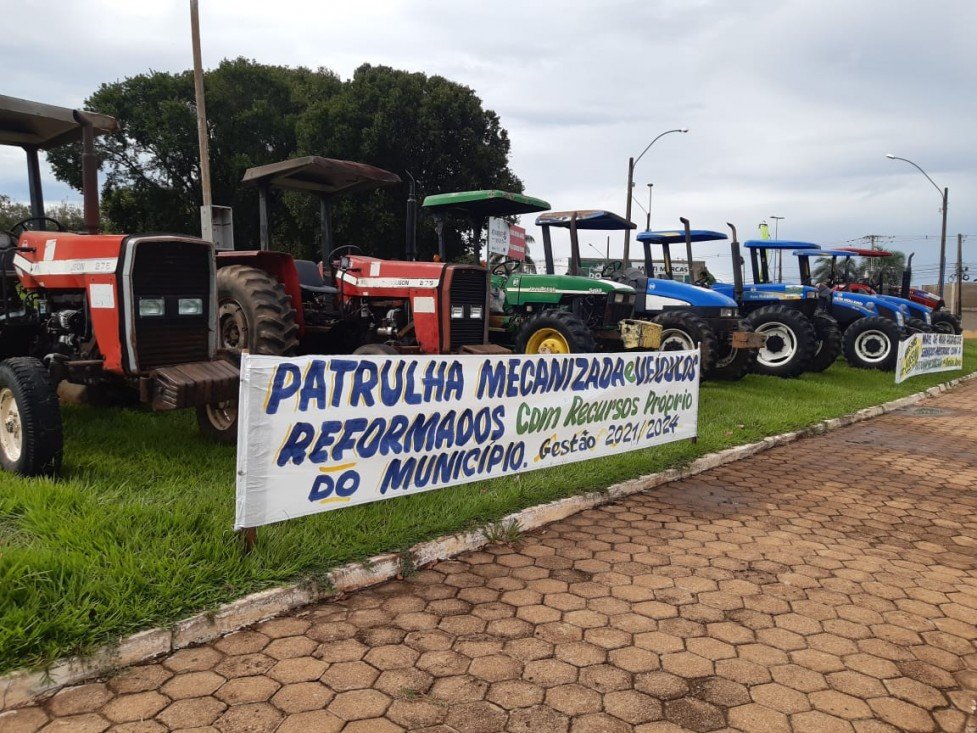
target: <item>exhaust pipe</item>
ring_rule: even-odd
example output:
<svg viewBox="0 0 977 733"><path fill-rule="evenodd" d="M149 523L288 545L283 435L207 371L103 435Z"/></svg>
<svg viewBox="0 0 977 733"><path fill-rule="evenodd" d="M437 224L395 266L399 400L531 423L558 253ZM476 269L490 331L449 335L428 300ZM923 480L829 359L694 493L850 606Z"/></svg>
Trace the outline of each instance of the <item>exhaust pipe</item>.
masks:
<svg viewBox="0 0 977 733"><path fill-rule="evenodd" d="M735 226L727 221L727 225L731 231L732 236L730 245L733 268L734 294L734 299L738 302L742 302L744 288L743 283L742 259Z"/></svg>
<svg viewBox="0 0 977 733"><path fill-rule="evenodd" d="M98 159L94 145L95 134L93 125L95 120L82 110L75 110L73 115L82 128L82 184L84 223L88 234L97 234L100 229L99 199L98 182Z"/></svg>
<svg viewBox="0 0 977 733"><path fill-rule="evenodd" d="M405 254L408 261L417 261L416 235L417 215L416 181L410 172L405 170L405 174L410 179L406 213ZM444 253L439 251L443 261Z"/></svg>
<svg viewBox="0 0 977 733"><path fill-rule="evenodd" d="M684 217L680 217L680 222L684 225L685 238L685 242L687 254L687 263L689 275L689 283L693 284L695 280L693 270L693 262L692 245L690 225L690 220Z"/></svg>

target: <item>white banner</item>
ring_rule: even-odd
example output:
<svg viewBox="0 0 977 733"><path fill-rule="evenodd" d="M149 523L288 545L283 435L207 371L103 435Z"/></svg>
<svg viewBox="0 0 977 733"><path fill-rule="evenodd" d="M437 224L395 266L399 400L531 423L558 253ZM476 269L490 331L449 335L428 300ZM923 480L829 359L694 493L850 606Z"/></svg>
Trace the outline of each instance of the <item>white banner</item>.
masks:
<svg viewBox="0 0 977 733"><path fill-rule="evenodd" d="M241 366L235 528L253 527L320 512L647 447L696 436L700 373L698 350L617 354L478 356L348 356L279 358L244 354Z"/></svg>
<svg viewBox="0 0 977 733"><path fill-rule="evenodd" d="M939 333L917 333L899 343L895 382L899 383L909 378L921 374L963 369L963 336Z"/></svg>

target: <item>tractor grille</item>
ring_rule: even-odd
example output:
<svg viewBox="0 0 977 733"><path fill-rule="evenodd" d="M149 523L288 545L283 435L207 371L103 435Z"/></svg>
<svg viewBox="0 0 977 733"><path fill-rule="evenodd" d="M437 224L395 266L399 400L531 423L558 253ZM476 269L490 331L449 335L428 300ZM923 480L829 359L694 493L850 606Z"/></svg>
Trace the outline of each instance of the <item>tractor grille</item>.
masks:
<svg viewBox="0 0 977 733"><path fill-rule="evenodd" d="M133 301L131 305L134 325L136 365L140 372L159 367L209 360L210 356L210 331L212 275L211 260L213 256L211 248L199 243L175 241L137 241L131 274ZM142 298L163 300L165 307L164 314L157 316L140 316L139 303ZM179 300L181 299L201 299L203 307L202 315L179 315Z"/></svg>
<svg viewBox="0 0 977 733"><path fill-rule="evenodd" d="M605 310L604 326L607 328L615 328L621 320L632 318L634 309L634 296L629 294L624 296L625 298L624 302L618 303L613 302L614 298L614 294L608 295Z"/></svg>
<svg viewBox="0 0 977 733"><path fill-rule="evenodd" d="M450 284L449 301L451 306L463 306L464 318L451 318L449 309L450 346L453 351L465 345L483 344L485 321L488 315L485 309L487 288L487 278L484 270L453 268ZM473 306L482 308L482 318L470 318L470 308Z"/></svg>

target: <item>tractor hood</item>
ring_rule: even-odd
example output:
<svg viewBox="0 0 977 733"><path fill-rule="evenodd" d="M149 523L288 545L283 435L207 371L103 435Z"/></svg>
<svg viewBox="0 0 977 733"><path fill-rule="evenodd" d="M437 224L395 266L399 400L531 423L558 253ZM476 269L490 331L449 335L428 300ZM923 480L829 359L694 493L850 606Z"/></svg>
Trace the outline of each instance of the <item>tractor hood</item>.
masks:
<svg viewBox="0 0 977 733"><path fill-rule="evenodd" d="M898 305L887 301L884 297L859 293L839 291L832 291L832 306L856 310L862 315L869 316L882 316L896 321L901 327L908 315Z"/></svg>
<svg viewBox="0 0 977 733"><path fill-rule="evenodd" d="M700 287L686 283L664 279L648 278L646 288L646 302L648 310L658 310L663 306L687 305L697 307L736 308L737 304L730 296L717 289L711 289Z"/></svg>
<svg viewBox="0 0 977 733"><path fill-rule="evenodd" d="M817 299L817 289L809 286L780 283L760 284L744 285L743 292L743 300L746 302ZM715 283L712 288L731 298L735 297L733 284L727 283Z"/></svg>
<svg viewBox="0 0 977 733"><path fill-rule="evenodd" d="M902 311L907 318L913 317L923 320L927 323L931 323L931 316L932 310L928 307L919 303L896 296L877 294L875 297L891 303Z"/></svg>
<svg viewBox="0 0 977 733"><path fill-rule="evenodd" d="M577 276L536 274L526 274L518 273L508 278L496 275L492 278L493 288L505 289L506 303L513 305L522 305L528 303L559 303L565 296L592 295L610 295L633 296L635 291L632 287L614 281Z"/></svg>

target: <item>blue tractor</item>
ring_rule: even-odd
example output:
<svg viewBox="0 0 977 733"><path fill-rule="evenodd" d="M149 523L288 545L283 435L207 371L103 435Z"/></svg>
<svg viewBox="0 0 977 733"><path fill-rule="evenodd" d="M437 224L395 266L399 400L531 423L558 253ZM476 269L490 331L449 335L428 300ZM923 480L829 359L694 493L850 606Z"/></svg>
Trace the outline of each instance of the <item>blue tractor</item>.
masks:
<svg viewBox="0 0 977 733"><path fill-rule="evenodd" d="M644 270L630 267L619 261L607 261L599 276L634 287L635 293L634 318L649 321L662 325L661 350L683 350L701 348L702 372L705 377L732 381L740 379L750 371L762 340L741 324L735 301L717 292L690 284L672 280L672 269L667 242L677 233L644 233L637 238L645 243ZM634 228L634 224L611 212L594 210L546 213L537 217L536 224L541 227L546 252L552 251L550 228L566 228L570 230L571 252L568 275L581 275L579 238L577 232L581 230L615 231ZM655 279L650 247L653 237L648 235L660 235L666 252L663 279ZM546 264L547 272L553 274L553 264L549 255Z"/></svg>
<svg viewBox="0 0 977 733"><path fill-rule="evenodd" d="M825 339L819 339L818 332L814 325L817 296L815 291L793 286L761 292L756 285L744 285L741 266L742 259L735 229L730 223L733 238L730 245L733 267L733 284L712 282L708 277L697 280L696 285L711 287L712 291L733 300L742 316L744 328L757 334L763 339L752 368L757 373L788 378L797 376L812 367L812 361L819 353L819 346ZM692 243L726 240L726 234L707 230L689 230L687 220L681 219L688 232L643 232L636 237L640 241L662 244L666 264L670 261L669 243L685 241L688 261L692 263ZM832 360L840 353L840 334L837 347Z"/></svg>
<svg viewBox="0 0 977 733"><path fill-rule="evenodd" d="M847 262L855 253L843 250L824 250L816 247L795 250L793 254L798 258L801 282L810 287L813 283L810 261L811 257L831 257L832 263L829 278L818 286L820 307L835 319L843 331L842 348L846 361L852 366L858 368L888 370L894 369L897 357L899 341L909 333L930 331L929 314L919 312L920 305L894 296L885 296L835 289L839 282L837 258L844 258Z"/></svg>

